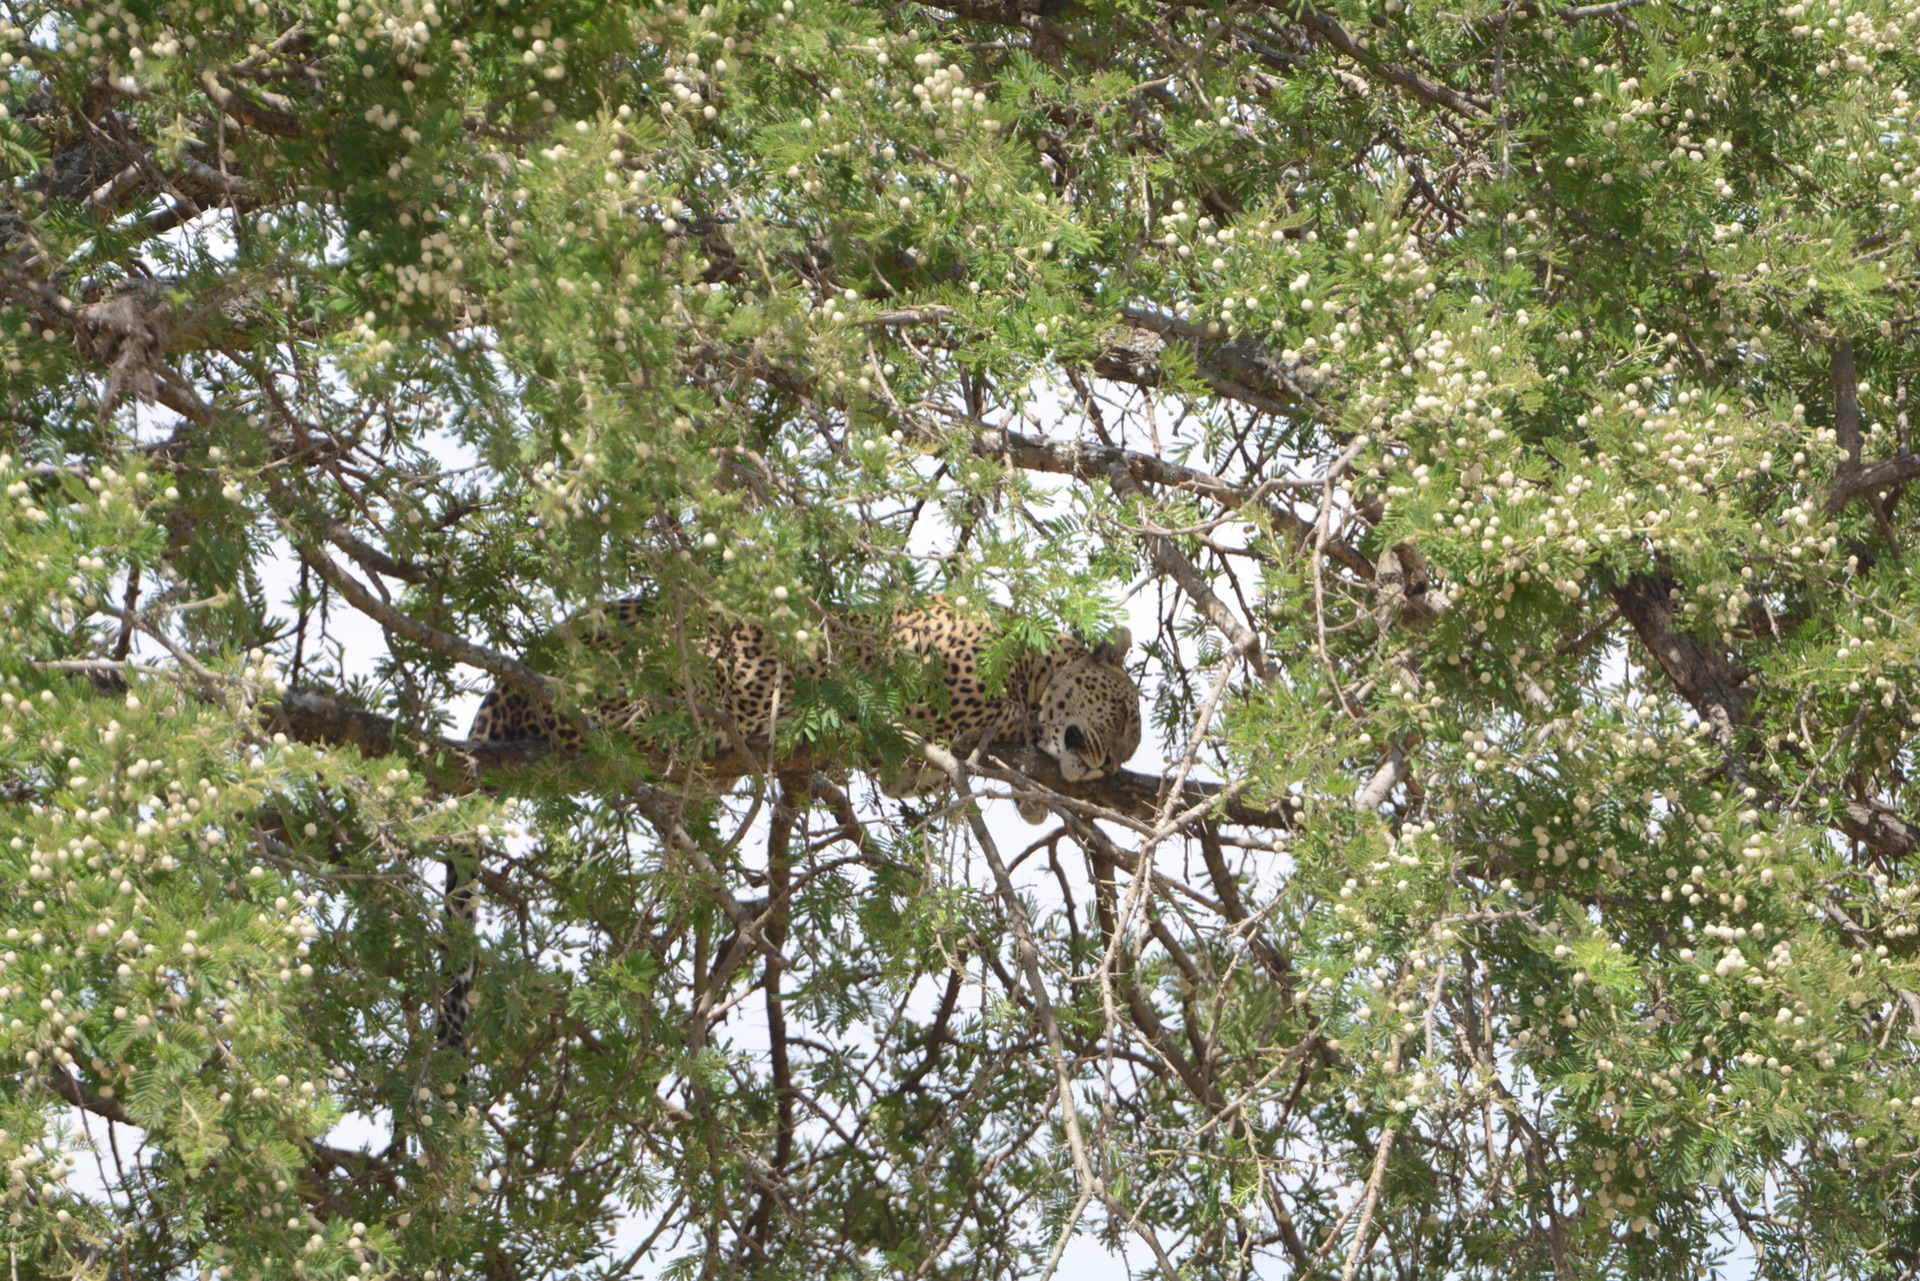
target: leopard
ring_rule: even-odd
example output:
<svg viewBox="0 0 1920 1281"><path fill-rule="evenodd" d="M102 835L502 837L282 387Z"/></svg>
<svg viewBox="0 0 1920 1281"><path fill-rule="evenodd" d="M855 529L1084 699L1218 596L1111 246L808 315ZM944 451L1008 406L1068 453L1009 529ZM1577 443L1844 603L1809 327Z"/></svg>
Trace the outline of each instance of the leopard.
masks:
<svg viewBox="0 0 1920 1281"><path fill-rule="evenodd" d="M1140 691L1124 664L1133 639L1124 627L1092 645L1068 633L1053 634L1045 647L1028 648L1007 665L999 682L988 681L986 654L1002 634L992 616L964 614L939 598L929 606L895 612L883 636L865 643L848 628L833 660L872 668L911 657L938 666L938 687L904 711L904 727L959 753L993 745L1009 747L1016 763L1031 763L1028 753L1040 751L1053 759L1063 780L1085 784L1120 773L1142 740ZM828 675L832 663L825 658L787 663L759 624L737 621L705 631L694 647L710 668L716 706L728 728L714 733L706 748L715 759L743 746L772 764L779 721L798 714L798 684ZM541 741L564 752L582 747L581 725L520 685L499 683L483 698L467 734L472 742ZM467 1030L474 1007L475 961L456 962L448 953L449 975L437 1010L436 1044L465 1064L469 1055ZM619 628L634 628L652 605L633 596L590 609L561 626L586 645L619 646ZM909 760L873 769L885 796L904 799L937 790L951 780L933 765ZM471 931L478 915L477 880L447 859L446 918ZM592 727L632 729L649 714L645 701L620 696L604 701L586 719ZM1048 810L1025 796L1016 805L1027 823L1043 822Z"/></svg>
<svg viewBox="0 0 1920 1281"><path fill-rule="evenodd" d="M1002 632L991 615L965 613L939 599L930 605L895 612L885 635L865 645L850 633L834 658L789 662L780 656L763 626L740 620L707 631L694 646L712 670L715 708L728 728L714 731L708 750L715 758L742 746L754 753L771 754L779 722L798 713L797 685L829 675L832 661L869 667L908 656L937 665L941 690L906 708L903 727L961 753L993 744L1045 753L1069 783L1094 782L1117 774L1138 748L1142 731L1139 689L1124 664L1133 639L1124 626L1092 645L1069 633L1053 634L1045 648L1029 648L1008 664L994 693L984 670L987 652ZM542 741L561 751L581 748L581 725L521 686L502 683L489 690L474 716L467 738L479 742ZM636 626L651 606L644 598L628 597L588 611L563 625L590 644L613 642L619 629ZM939 789L947 778L928 764L910 763L876 770L883 794L899 799ZM596 708L587 721L597 727L633 727L648 714L644 704L617 697ZM1023 803L1022 814L1032 822L1035 810Z"/></svg>

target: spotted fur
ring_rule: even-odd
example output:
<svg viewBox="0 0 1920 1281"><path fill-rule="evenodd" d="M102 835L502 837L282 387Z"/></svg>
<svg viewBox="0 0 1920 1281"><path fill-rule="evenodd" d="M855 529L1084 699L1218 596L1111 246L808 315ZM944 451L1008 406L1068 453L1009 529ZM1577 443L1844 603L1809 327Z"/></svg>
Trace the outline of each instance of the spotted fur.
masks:
<svg viewBox="0 0 1920 1281"><path fill-rule="evenodd" d="M998 694L989 696L981 671L982 652L995 636L993 623L936 608L897 615L886 652L854 642L840 647L841 660L866 663L906 654L939 661L945 697L907 709L907 727L962 752L988 741L1036 749L1052 757L1069 781L1089 781L1114 775L1138 747L1142 732L1138 690L1122 665L1131 638L1124 628L1105 643L1090 647L1069 635L1057 635L1047 653L1028 652L1013 663ZM817 662L789 668L768 648L764 631L743 622L709 635L697 647L712 668L717 706L731 718L746 746L760 753L772 750L776 721L794 711L796 680L821 678L826 668ZM485 696L469 731L469 739L488 741L543 740L568 749L579 746L578 730L549 705L514 686L500 685ZM475 968L471 957L456 968L438 1003L437 1045L466 1060ZM451 936L471 935L478 910L474 879L448 862L445 913ZM641 618L646 602L629 598L568 624L589 643ZM909 763L882 777L882 789L895 797L938 788L945 780L929 766ZM594 718L603 725L631 725L645 715L645 707L620 698L601 707ZM1038 823L1045 809L1022 802L1022 817ZM731 733L711 744L716 755L737 741Z"/></svg>
<svg viewBox="0 0 1920 1281"><path fill-rule="evenodd" d="M1068 635L1058 635L1048 652L1027 652L1012 664L999 694L989 696L980 668L983 651L996 635L993 623L938 607L896 615L890 637L894 653L938 660L946 690L939 709L927 702L907 709L907 727L962 751L985 742L1027 745L1050 755L1068 781L1090 781L1117 773L1138 746L1142 734L1138 690L1122 665L1131 637L1123 628L1107 642L1091 647ZM826 668L817 662L790 667L767 646L765 632L750 623L736 623L703 639L697 647L714 670L716 706L731 718L746 746L761 753L772 748L775 724L795 708L795 681L821 678ZM482 741L544 740L569 749L579 745L577 730L547 704L517 687L500 685L485 696L468 735ZM623 600L574 624L591 637L604 623L632 626L647 606L642 600ZM908 766L881 781L888 795L905 796L940 785L930 767ZM595 718L602 724L631 723L646 712L620 699L601 707ZM874 646L843 645L842 658L865 664L875 660ZM731 733L713 745L718 753L734 743Z"/></svg>

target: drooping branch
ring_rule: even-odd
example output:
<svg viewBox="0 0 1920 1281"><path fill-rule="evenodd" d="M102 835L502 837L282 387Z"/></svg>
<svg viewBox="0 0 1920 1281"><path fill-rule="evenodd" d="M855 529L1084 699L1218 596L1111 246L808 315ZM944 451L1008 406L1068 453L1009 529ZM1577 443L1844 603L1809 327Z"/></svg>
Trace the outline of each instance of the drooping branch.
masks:
<svg viewBox="0 0 1920 1281"><path fill-rule="evenodd" d="M1130 324L1091 361L1092 372L1111 381L1148 387L1161 385L1160 354L1169 339L1186 344L1197 367L1218 394L1268 413L1285 414L1311 401L1290 372L1260 345L1243 339L1222 341L1205 333L1204 327L1153 309L1130 305L1121 309ZM1211 499L1230 511L1251 507L1303 549L1316 543L1316 526L1273 498L1270 490L1318 487L1319 482L1269 482L1253 487L1238 485L1206 472L1150 454L1088 441L1062 442L971 422L973 452L1020 468L1088 479L1107 479L1116 465L1142 483L1180 488ZM812 398L820 394L814 380L796 368L767 360L763 352L729 351L716 346L705 351L705 358L728 361L747 374L796 397ZM945 323L952 315L943 307L881 312L860 323L875 327ZM1369 582L1375 575L1373 561L1348 543L1329 537L1322 542L1323 553ZM891 399L883 388L881 398L905 419L914 417L909 407ZM1248 382L1274 389L1285 401L1249 389Z"/></svg>
<svg viewBox="0 0 1920 1281"><path fill-rule="evenodd" d="M1336 17L1310 8L1286 6L1286 17L1322 38L1330 46L1380 79L1431 105L1477 121L1489 118L1491 104L1484 98L1453 89L1412 68L1382 60L1362 48ZM1092 41L1061 25L1060 19L1082 16L1085 7L1067 0L1057 0L1028 3L1017 0L954 0L934 6L964 18L993 25L1036 32L1070 48Z"/></svg>
<svg viewBox="0 0 1920 1281"><path fill-rule="evenodd" d="M1084 6L1067 0L1055 0L1051 2L1029 3L1018 0L955 0L934 6L969 20L1032 31L1062 42L1072 41L1074 34L1052 20L1057 16L1082 16L1085 11Z"/></svg>
<svg viewBox="0 0 1920 1281"><path fill-rule="evenodd" d="M371 1154L307 1139L300 1145L312 1160L302 1174L327 1197L327 1170L336 1169L357 1181L375 1181L395 1192L401 1191L401 1185L386 1164ZM119 1099L91 1092L83 1083L56 1066L41 1073L38 1079L53 1093L71 1106L112 1123L139 1129L143 1127Z"/></svg>
<svg viewBox="0 0 1920 1281"><path fill-rule="evenodd" d="M1258 635L1221 600L1198 570L1168 535L1149 533L1145 537L1154 560L1178 585L1199 610L1227 639L1234 649L1244 657L1250 669L1263 681L1271 681L1278 674L1263 651ZM1129 469L1117 462L1108 477L1116 494L1145 504L1147 497L1134 480Z"/></svg>
<svg viewBox="0 0 1920 1281"><path fill-rule="evenodd" d="M303 561L353 606L380 624L385 630L444 657L478 667L542 699L550 700L562 692L558 683L519 660L434 627L401 612L348 573L321 548L289 524L288 530Z"/></svg>

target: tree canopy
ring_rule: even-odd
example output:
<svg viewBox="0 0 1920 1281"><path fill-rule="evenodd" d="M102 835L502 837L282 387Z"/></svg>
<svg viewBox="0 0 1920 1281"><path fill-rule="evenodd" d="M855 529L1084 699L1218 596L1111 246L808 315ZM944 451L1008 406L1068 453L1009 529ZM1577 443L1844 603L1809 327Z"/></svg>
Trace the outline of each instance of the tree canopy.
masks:
<svg viewBox="0 0 1920 1281"><path fill-rule="evenodd" d="M1311 1277L1897 1277L1920 1265L1920 970L1916 441L1920 12L1907 0L1622 0L1557 8L1523 0L973 0L884 6L801 0L0 0L0 1162L10 1277L1037 1277L1105 1248L1148 1276ZM1132 619L1152 731L1128 773L1086 784L988 749L956 768L968 791L884 799L869 772L915 748L898 728L914 673L842 667L800 688L771 771L702 759L696 645L711 627L748 621L797 663L930 598L1002 625L992 660ZM582 751L464 742L454 712L497 681L544 692L576 718L619 689L650 696L638 736L595 731ZM597 602L638 595L647 620L612 649L565 643L554 625ZM471 984L465 1037L445 1033L446 993ZM1005 797L1048 809L1028 836Z"/></svg>

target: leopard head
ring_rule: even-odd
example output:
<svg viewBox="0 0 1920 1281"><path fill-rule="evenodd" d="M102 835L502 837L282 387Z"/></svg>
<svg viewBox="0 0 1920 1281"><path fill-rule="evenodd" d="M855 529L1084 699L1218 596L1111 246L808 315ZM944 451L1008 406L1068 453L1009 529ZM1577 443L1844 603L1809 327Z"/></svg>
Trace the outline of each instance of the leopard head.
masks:
<svg viewBox="0 0 1920 1281"><path fill-rule="evenodd" d="M1105 642L1059 666L1046 681L1036 701L1038 711L1034 744L1056 760L1063 778L1076 782L1096 780L1116 774L1139 746L1142 730L1139 690L1122 665L1132 637L1124 627Z"/></svg>

